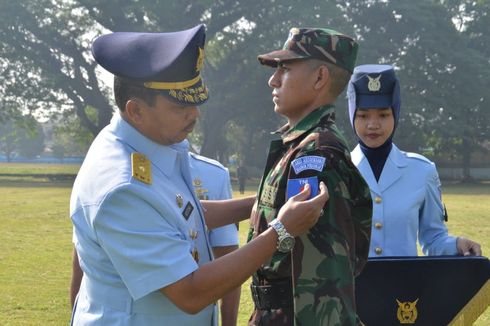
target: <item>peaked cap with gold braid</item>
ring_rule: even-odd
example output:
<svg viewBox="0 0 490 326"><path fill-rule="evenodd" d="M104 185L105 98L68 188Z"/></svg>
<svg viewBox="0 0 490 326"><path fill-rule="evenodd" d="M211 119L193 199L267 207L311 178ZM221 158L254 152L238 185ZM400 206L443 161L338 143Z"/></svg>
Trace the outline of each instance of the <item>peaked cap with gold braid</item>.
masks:
<svg viewBox="0 0 490 326"><path fill-rule="evenodd" d="M93 56L97 63L116 76L123 78L133 84L152 89L159 90L169 99L183 105L200 105L208 99L208 91L202 80L200 72L204 63L205 26L201 24L190 29L181 31L166 33L152 33L116 32L100 36L93 42L92 49Z"/></svg>

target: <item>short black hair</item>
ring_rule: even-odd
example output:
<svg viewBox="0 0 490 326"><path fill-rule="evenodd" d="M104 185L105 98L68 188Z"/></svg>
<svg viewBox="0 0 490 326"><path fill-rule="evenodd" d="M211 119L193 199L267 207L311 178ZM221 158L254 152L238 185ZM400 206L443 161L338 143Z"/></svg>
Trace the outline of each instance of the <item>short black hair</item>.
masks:
<svg viewBox="0 0 490 326"><path fill-rule="evenodd" d="M115 101L120 111L124 112L127 101L131 99L136 98L140 99L144 101L150 106L154 106L156 102L156 98L159 93L157 90L149 89L139 85L136 85L129 80L125 78L114 76L114 95Z"/></svg>
<svg viewBox="0 0 490 326"><path fill-rule="evenodd" d="M338 66L332 63L317 59L309 59L308 61L312 69L317 69L320 65L325 65L329 71L332 81L330 90L330 94L337 98L342 92L345 88L350 79L351 73L345 69Z"/></svg>

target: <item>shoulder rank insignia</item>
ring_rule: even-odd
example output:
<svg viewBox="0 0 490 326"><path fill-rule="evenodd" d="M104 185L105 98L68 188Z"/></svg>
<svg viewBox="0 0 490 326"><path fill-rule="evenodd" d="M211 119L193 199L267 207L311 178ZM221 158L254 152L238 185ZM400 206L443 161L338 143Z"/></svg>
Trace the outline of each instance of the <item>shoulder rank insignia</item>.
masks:
<svg viewBox="0 0 490 326"><path fill-rule="evenodd" d="M147 184L151 184L152 182L151 166L151 162L145 155L140 153L135 152L131 154L132 176L136 179L142 182Z"/></svg>

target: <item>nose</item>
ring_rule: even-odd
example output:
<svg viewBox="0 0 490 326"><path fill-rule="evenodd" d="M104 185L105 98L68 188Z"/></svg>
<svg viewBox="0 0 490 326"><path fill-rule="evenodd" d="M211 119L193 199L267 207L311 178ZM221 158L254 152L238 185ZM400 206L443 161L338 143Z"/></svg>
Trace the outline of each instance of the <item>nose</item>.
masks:
<svg viewBox="0 0 490 326"><path fill-rule="evenodd" d="M268 85L272 88L276 88L280 87L280 81L278 77L278 71L276 70L273 75L269 78Z"/></svg>
<svg viewBox="0 0 490 326"><path fill-rule="evenodd" d="M198 106L190 106L186 107L186 116L188 120L196 120L200 115L200 110Z"/></svg>
<svg viewBox="0 0 490 326"><path fill-rule="evenodd" d="M369 118L367 124L368 122L367 126L368 124L368 129L376 129L378 128L380 124L379 125L379 120L376 118L371 118L373 117Z"/></svg>

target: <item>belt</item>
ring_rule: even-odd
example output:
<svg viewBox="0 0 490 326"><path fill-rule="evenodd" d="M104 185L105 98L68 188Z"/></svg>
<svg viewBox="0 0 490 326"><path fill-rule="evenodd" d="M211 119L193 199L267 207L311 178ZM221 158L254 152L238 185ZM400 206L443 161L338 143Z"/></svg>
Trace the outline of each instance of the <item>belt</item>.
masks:
<svg viewBox="0 0 490 326"><path fill-rule="evenodd" d="M257 310L267 310L285 308L293 306L293 297L292 284L290 279L289 281L267 284L269 285L255 285L253 282L251 285L251 290L252 296L255 306Z"/></svg>

